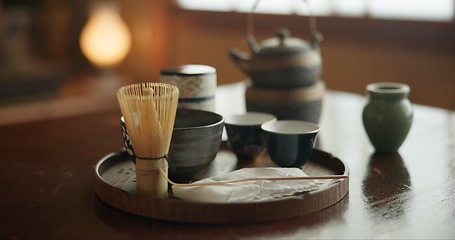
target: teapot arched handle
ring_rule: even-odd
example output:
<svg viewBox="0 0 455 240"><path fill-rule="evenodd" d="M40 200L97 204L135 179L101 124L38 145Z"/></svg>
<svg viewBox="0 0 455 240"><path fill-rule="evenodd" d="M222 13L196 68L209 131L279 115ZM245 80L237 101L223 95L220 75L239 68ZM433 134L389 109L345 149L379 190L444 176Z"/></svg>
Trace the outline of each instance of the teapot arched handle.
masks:
<svg viewBox="0 0 455 240"><path fill-rule="evenodd" d="M309 10L309 13L308 18L309 16L310 32L312 37L311 41L311 45L314 49L315 48L317 47L319 42L323 40L323 36L322 35L317 29L316 19L313 14L311 7L307 0L302 0L307 6ZM255 4L253 6L252 10L249 15L247 22L247 36L254 36L254 13L260 1L261 0L256 0Z"/></svg>

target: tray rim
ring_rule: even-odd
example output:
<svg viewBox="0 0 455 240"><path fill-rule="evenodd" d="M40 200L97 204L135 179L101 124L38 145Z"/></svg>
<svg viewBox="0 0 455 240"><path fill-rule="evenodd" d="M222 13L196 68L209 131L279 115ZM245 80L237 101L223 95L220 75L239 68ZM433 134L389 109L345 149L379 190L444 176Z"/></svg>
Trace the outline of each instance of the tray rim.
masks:
<svg viewBox="0 0 455 240"><path fill-rule="evenodd" d="M168 198L164 199L153 199L137 194L131 194L121 189L111 185L102 178L100 170L107 161L114 159L118 160L123 152L112 152L107 154L98 161L93 172L95 194L105 203L119 210L135 215L154 219L178 222L194 223L215 224L248 223L280 220L310 214L331 206L342 200L349 193L349 170L347 165L341 160L326 152L317 149L313 149L316 154L324 154L342 166L341 174L335 174L342 176L347 176L347 178L341 179L325 188L294 196L290 196L272 200L252 202L230 203L212 203L194 202L177 199ZM215 212L222 212L222 215L216 214L209 214ZM282 207L296 206L292 208L284 208Z"/></svg>

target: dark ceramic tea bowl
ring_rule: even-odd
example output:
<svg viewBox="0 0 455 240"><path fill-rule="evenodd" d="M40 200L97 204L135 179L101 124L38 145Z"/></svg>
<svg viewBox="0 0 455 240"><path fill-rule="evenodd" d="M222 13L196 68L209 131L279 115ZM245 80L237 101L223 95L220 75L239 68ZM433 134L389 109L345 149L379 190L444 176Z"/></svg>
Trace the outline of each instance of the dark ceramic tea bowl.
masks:
<svg viewBox="0 0 455 240"><path fill-rule="evenodd" d="M199 171L209 166L216 156L219 150L222 139L224 120L223 116L213 112L198 110L182 109L178 109L177 113L170 147L168 160L174 165L176 171L169 171L169 176L173 179L182 179L190 177Z"/></svg>
<svg viewBox="0 0 455 240"><path fill-rule="evenodd" d="M169 163L169 176L171 180L185 180L190 178L199 171L209 166L215 158L219 150L222 139L224 120L223 116L213 112L198 110L182 109L178 109L176 117L171 142L167 159ZM132 145L122 118L121 122L123 134L127 151L130 155L131 159L134 159L134 142Z"/></svg>

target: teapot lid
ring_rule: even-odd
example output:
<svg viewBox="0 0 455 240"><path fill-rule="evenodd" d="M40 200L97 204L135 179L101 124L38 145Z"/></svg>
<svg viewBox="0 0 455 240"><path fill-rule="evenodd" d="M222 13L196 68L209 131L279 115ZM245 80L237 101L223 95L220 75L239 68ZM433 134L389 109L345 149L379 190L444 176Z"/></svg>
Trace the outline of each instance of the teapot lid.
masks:
<svg viewBox="0 0 455 240"><path fill-rule="evenodd" d="M263 41L259 44L259 49L257 53L263 55L288 55L299 54L303 52L312 49L309 43L299 38L290 37L290 32L286 29L282 29L278 32L277 37L267 39Z"/></svg>

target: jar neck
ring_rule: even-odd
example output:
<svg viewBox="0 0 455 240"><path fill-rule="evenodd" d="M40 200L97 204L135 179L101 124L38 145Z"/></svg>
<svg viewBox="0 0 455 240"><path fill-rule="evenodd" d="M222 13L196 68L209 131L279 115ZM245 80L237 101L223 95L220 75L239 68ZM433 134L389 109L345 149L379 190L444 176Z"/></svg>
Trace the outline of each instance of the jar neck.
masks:
<svg viewBox="0 0 455 240"><path fill-rule="evenodd" d="M367 90L368 94L371 99L394 100L398 100L403 99L408 97L410 90L409 86L405 84L399 83L383 82L385 83L375 83L367 85Z"/></svg>

